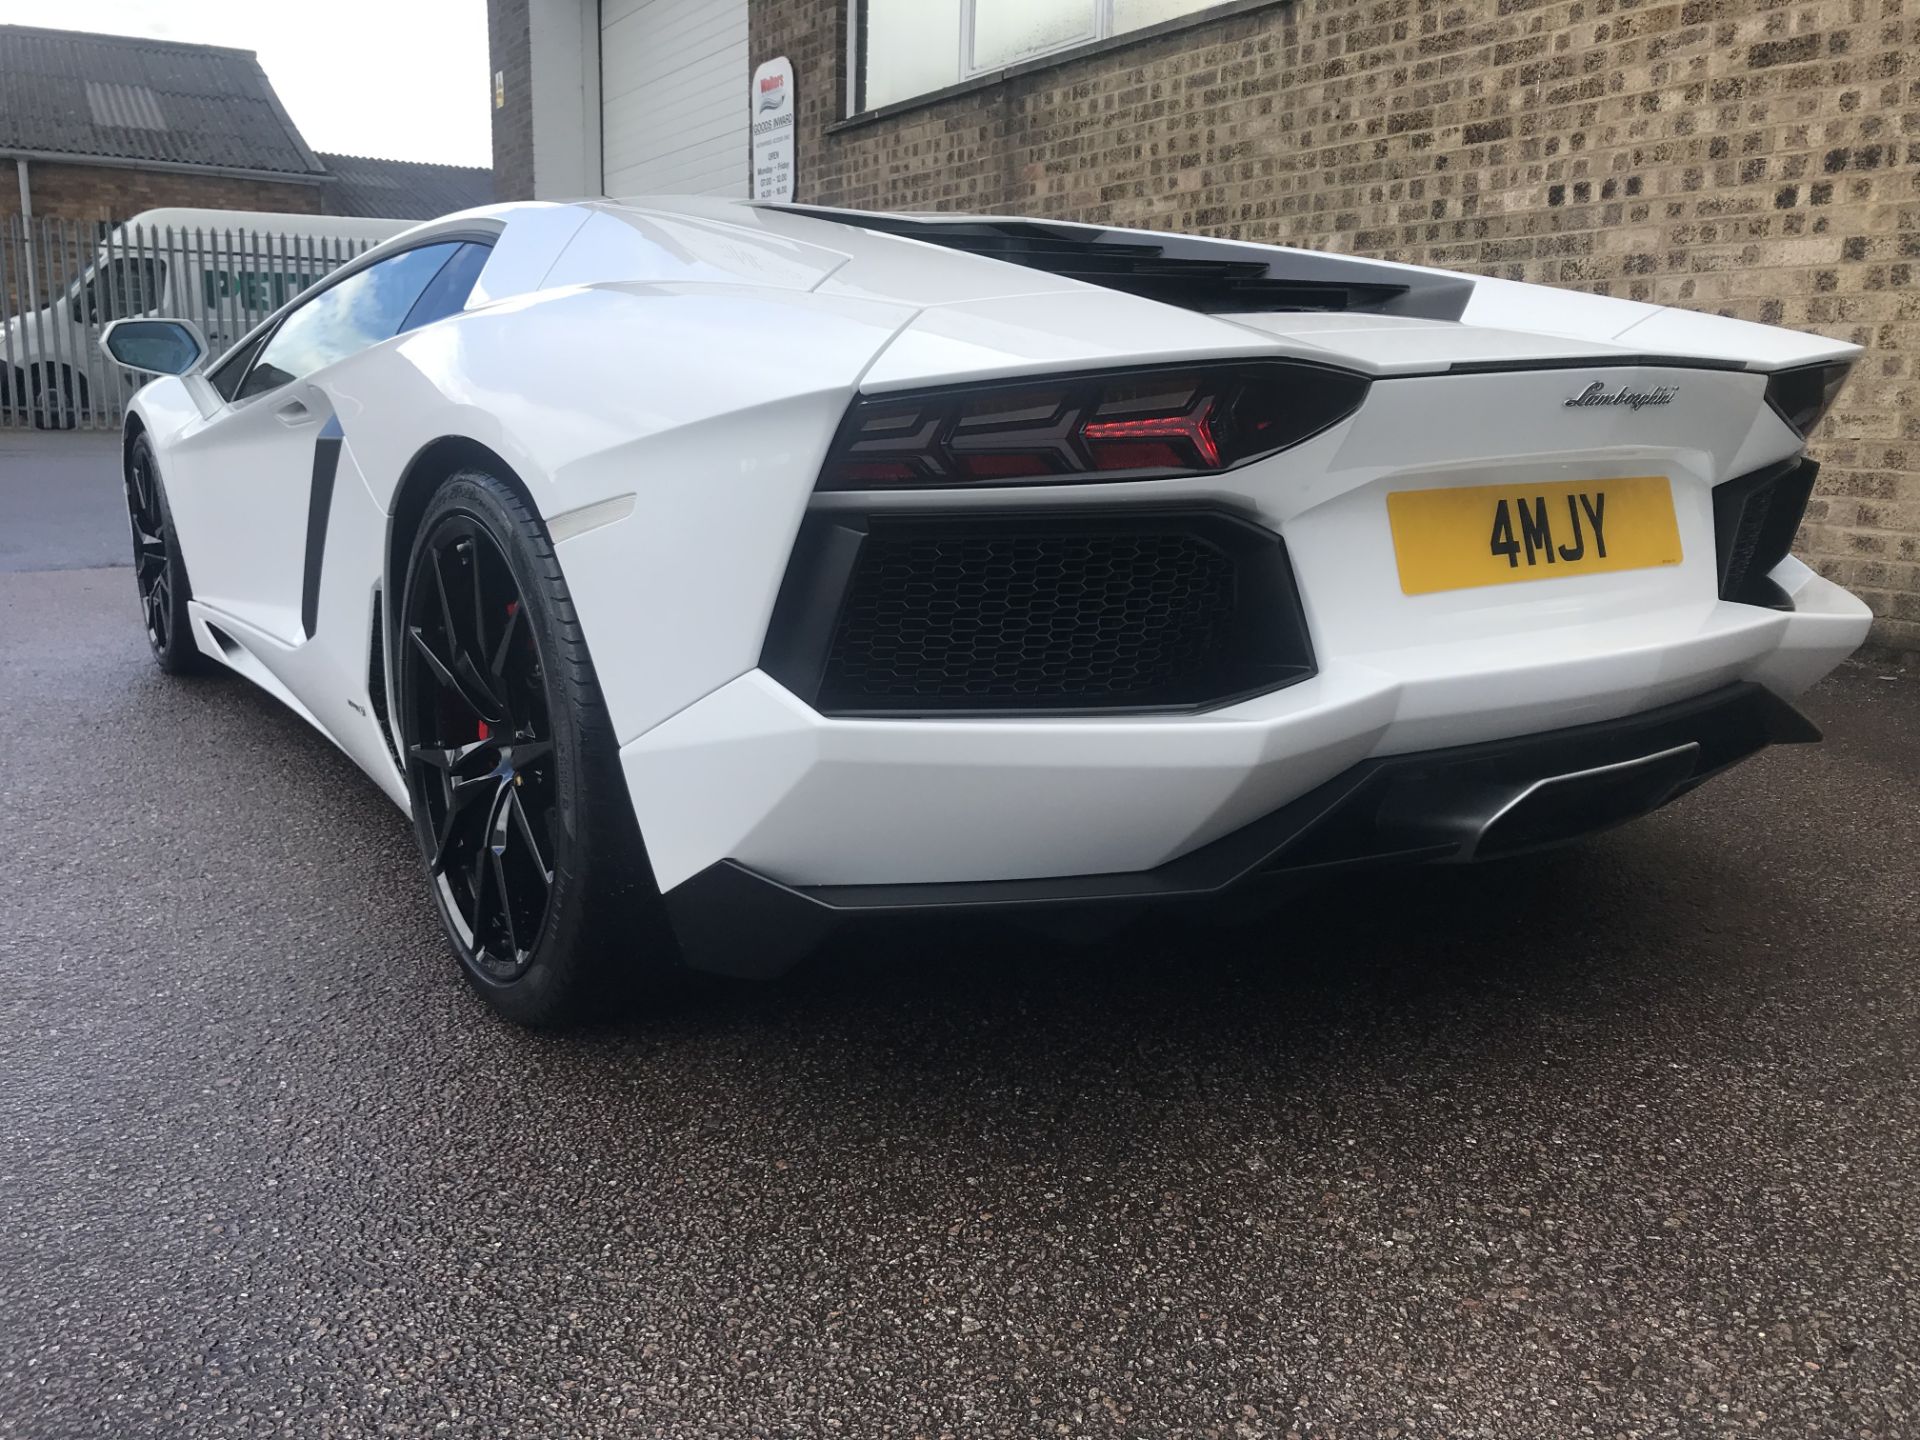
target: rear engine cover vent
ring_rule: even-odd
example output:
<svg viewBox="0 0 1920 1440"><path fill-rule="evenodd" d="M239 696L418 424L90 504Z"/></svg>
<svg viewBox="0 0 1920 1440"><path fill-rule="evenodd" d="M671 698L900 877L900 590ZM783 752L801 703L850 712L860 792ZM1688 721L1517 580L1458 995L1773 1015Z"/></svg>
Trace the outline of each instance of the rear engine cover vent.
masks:
<svg viewBox="0 0 1920 1440"><path fill-rule="evenodd" d="M1458 321L1474 288L1470 278L1397 267L1352 258L1171 234L1151 237L1092 226L1018 219L937 219L790 206L781 208L812 218L919 240L1204 313L1309 312L1365 312Z"/></svg>

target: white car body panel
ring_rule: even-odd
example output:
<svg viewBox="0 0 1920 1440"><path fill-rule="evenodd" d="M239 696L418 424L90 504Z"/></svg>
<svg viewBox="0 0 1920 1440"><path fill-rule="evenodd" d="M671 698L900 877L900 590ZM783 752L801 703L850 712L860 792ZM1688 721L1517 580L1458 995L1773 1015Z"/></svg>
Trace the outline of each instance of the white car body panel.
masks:
<svg viewBox="0 0 1920 1440"><path fill-rule="evenodd" d="M1211 317L1173 310L1168 320L1150 313L1168 309L1130 296L1084 291L984 299L925 308L869 370L862 388L865 394L945 382L962 383L1126 365L1174 362L1198 356L1217 357L1289 355L1323 359L1308 347L1281 343Z"/></svg>
<svg viewBox="0 0 1920 1440"><path fill-rule="evenodd" d="M693 217L643 216L630 211L599 208L575 232L541 282L545 288L600 284L718 284L810 292L849 260L843 252L772 236L755 236L744 242L736 228L716 225Z"/></svg>
<svg viewBox="0 0 1920 1440"><path fill-rule="evenodd" d="M199 378L158 380L136 398L132 421L153 437L194 584L200 645L294 706L404 805L405 793L370 693L368 642L375 593L399 593L387 529L415 458L449 436L486 448L519 480L551 530L607 702L656 881L666 891L727 860L794 887L963 882L1148 870L1234 831L1363 760L1611 720L1747 679L1790 698L1841 661L1867 634L1867 608L1792 558L1773 569L1791 611L1719 599L1711 487L1800 453L1805 442L1765 403L1766 371L1857 354L1839 341L1619 300L1476 278L1461 321L1351 313L1202 314L930 244L768 208L702 200L493 206L410 232L389 250L479 221L505 226L464 312L368 349L275 393L228 407ZM794 540L808 511L1214 503L1285 538L1319 667L1311 679L1200 713L1018 718L827 718L757 668ZM1356 413L1307 441L1240 468L1170 479L855 494L814 490L828 446L854 397L1024 375L1232 357L1294 357L1376 378ZM1392 490L1665 474L1670 477L1684 555L1680 565L1411 596L1401 593L1383 499ZM326 528L318 627L304 639L300 610L311 441L273 412L294 398L344 435ZM1640 409L1565 406L1599 372L1610 386L1680 385L1675 403Z"/></svg>

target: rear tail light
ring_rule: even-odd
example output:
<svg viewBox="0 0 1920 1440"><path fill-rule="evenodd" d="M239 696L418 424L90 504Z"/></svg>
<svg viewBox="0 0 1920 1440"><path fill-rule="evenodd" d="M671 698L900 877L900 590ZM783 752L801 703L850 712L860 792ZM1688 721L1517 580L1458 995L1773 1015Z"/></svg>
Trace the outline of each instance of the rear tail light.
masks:
<svg viewBox="0 0 1920 1440"><path fill-rule="evenodd" d="M1768 402L1788 425L1805 438L1832 407L1850 372L1852 362L1846 361L1805 367L1773 374L1768 380L1766 394Z"/></svg>
<svg viewBox="0 0 1920 1440"><path fill-rule="evenodd" d="M819 486L824 489L869 489L1151 478L1224 470L1301 442L1344 419L1357 408L1368 386L1364 376L1294 362L1253 362L1057 377L859 398L849 410L831 449Z"/></svg>

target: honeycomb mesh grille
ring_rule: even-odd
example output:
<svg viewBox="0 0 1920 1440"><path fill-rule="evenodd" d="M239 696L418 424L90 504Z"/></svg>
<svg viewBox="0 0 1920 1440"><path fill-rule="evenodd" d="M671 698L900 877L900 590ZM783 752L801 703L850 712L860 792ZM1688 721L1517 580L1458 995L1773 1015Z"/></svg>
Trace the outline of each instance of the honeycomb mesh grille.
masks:
<svg viewBox="0 0 1920 1440"><path fill-rule="evenodd" d="M899 531L876 528L861 552L829 649L820 700L835 709L1023 706L1065 701L1078 705L1166 704L1200 699L1230 657L1237 634L1238 565L1234 557L1201 535L1178 529L1111 530L1086 533L942 528Z"/></svg>
<svg viewBox="0 0 1920 1440"><path fill-rule="evenodd" d="M1756 558L1772 505L1772 496L1769 490L1761 489L1750 496L1743 507L1727 547L1723 592L1729 596L1738 596L1744 592Z"/></svg>
<svg viewBox="0 0 1920 1440"><path fill-rule="evenodd" d="M1769 575L1790 550L1816 481L1819 465L1801 457L1720 484L1712 491L1722 599L1777 608L1791 608L1791 601Z"/></svg>

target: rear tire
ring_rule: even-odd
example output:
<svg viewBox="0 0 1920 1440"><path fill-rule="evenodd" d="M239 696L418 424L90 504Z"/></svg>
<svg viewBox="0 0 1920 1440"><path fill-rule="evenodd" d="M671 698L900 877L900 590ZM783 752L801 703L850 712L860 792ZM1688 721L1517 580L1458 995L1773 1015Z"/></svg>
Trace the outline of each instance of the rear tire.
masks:
<svg viewBox="0 0 1920 1440"><path fill-rule="evenodd" d="M676 957L618 761L614 734L564 578L543 525L509 485L482 470L463 470L448 479L429 503L413 545L393 637L398 715L415 828L436 906L467 981L505 1018L536 1028L573 1024L646 981L659 982L674 972Z"/></svg>
<svg viewBox="0 0 1920 1440"><path fill-rule="evenodd" d="M84 380L78 381L76 394L76 379L70 370L49 368L45 371L35 370L31 378L33 423L38 430L68 430L76 428L86 404L86 388Z"/></svg>
<svg viewBox="0 0 1920 1440"><path fill-rule="evenodd" d="M160 669L175 675L202 673L211 667L193 637L188 608L192 592L169 505L150 441L143 435L136 439L128 457L124 478L134 553L135 574L149 646Z"/></svg>

